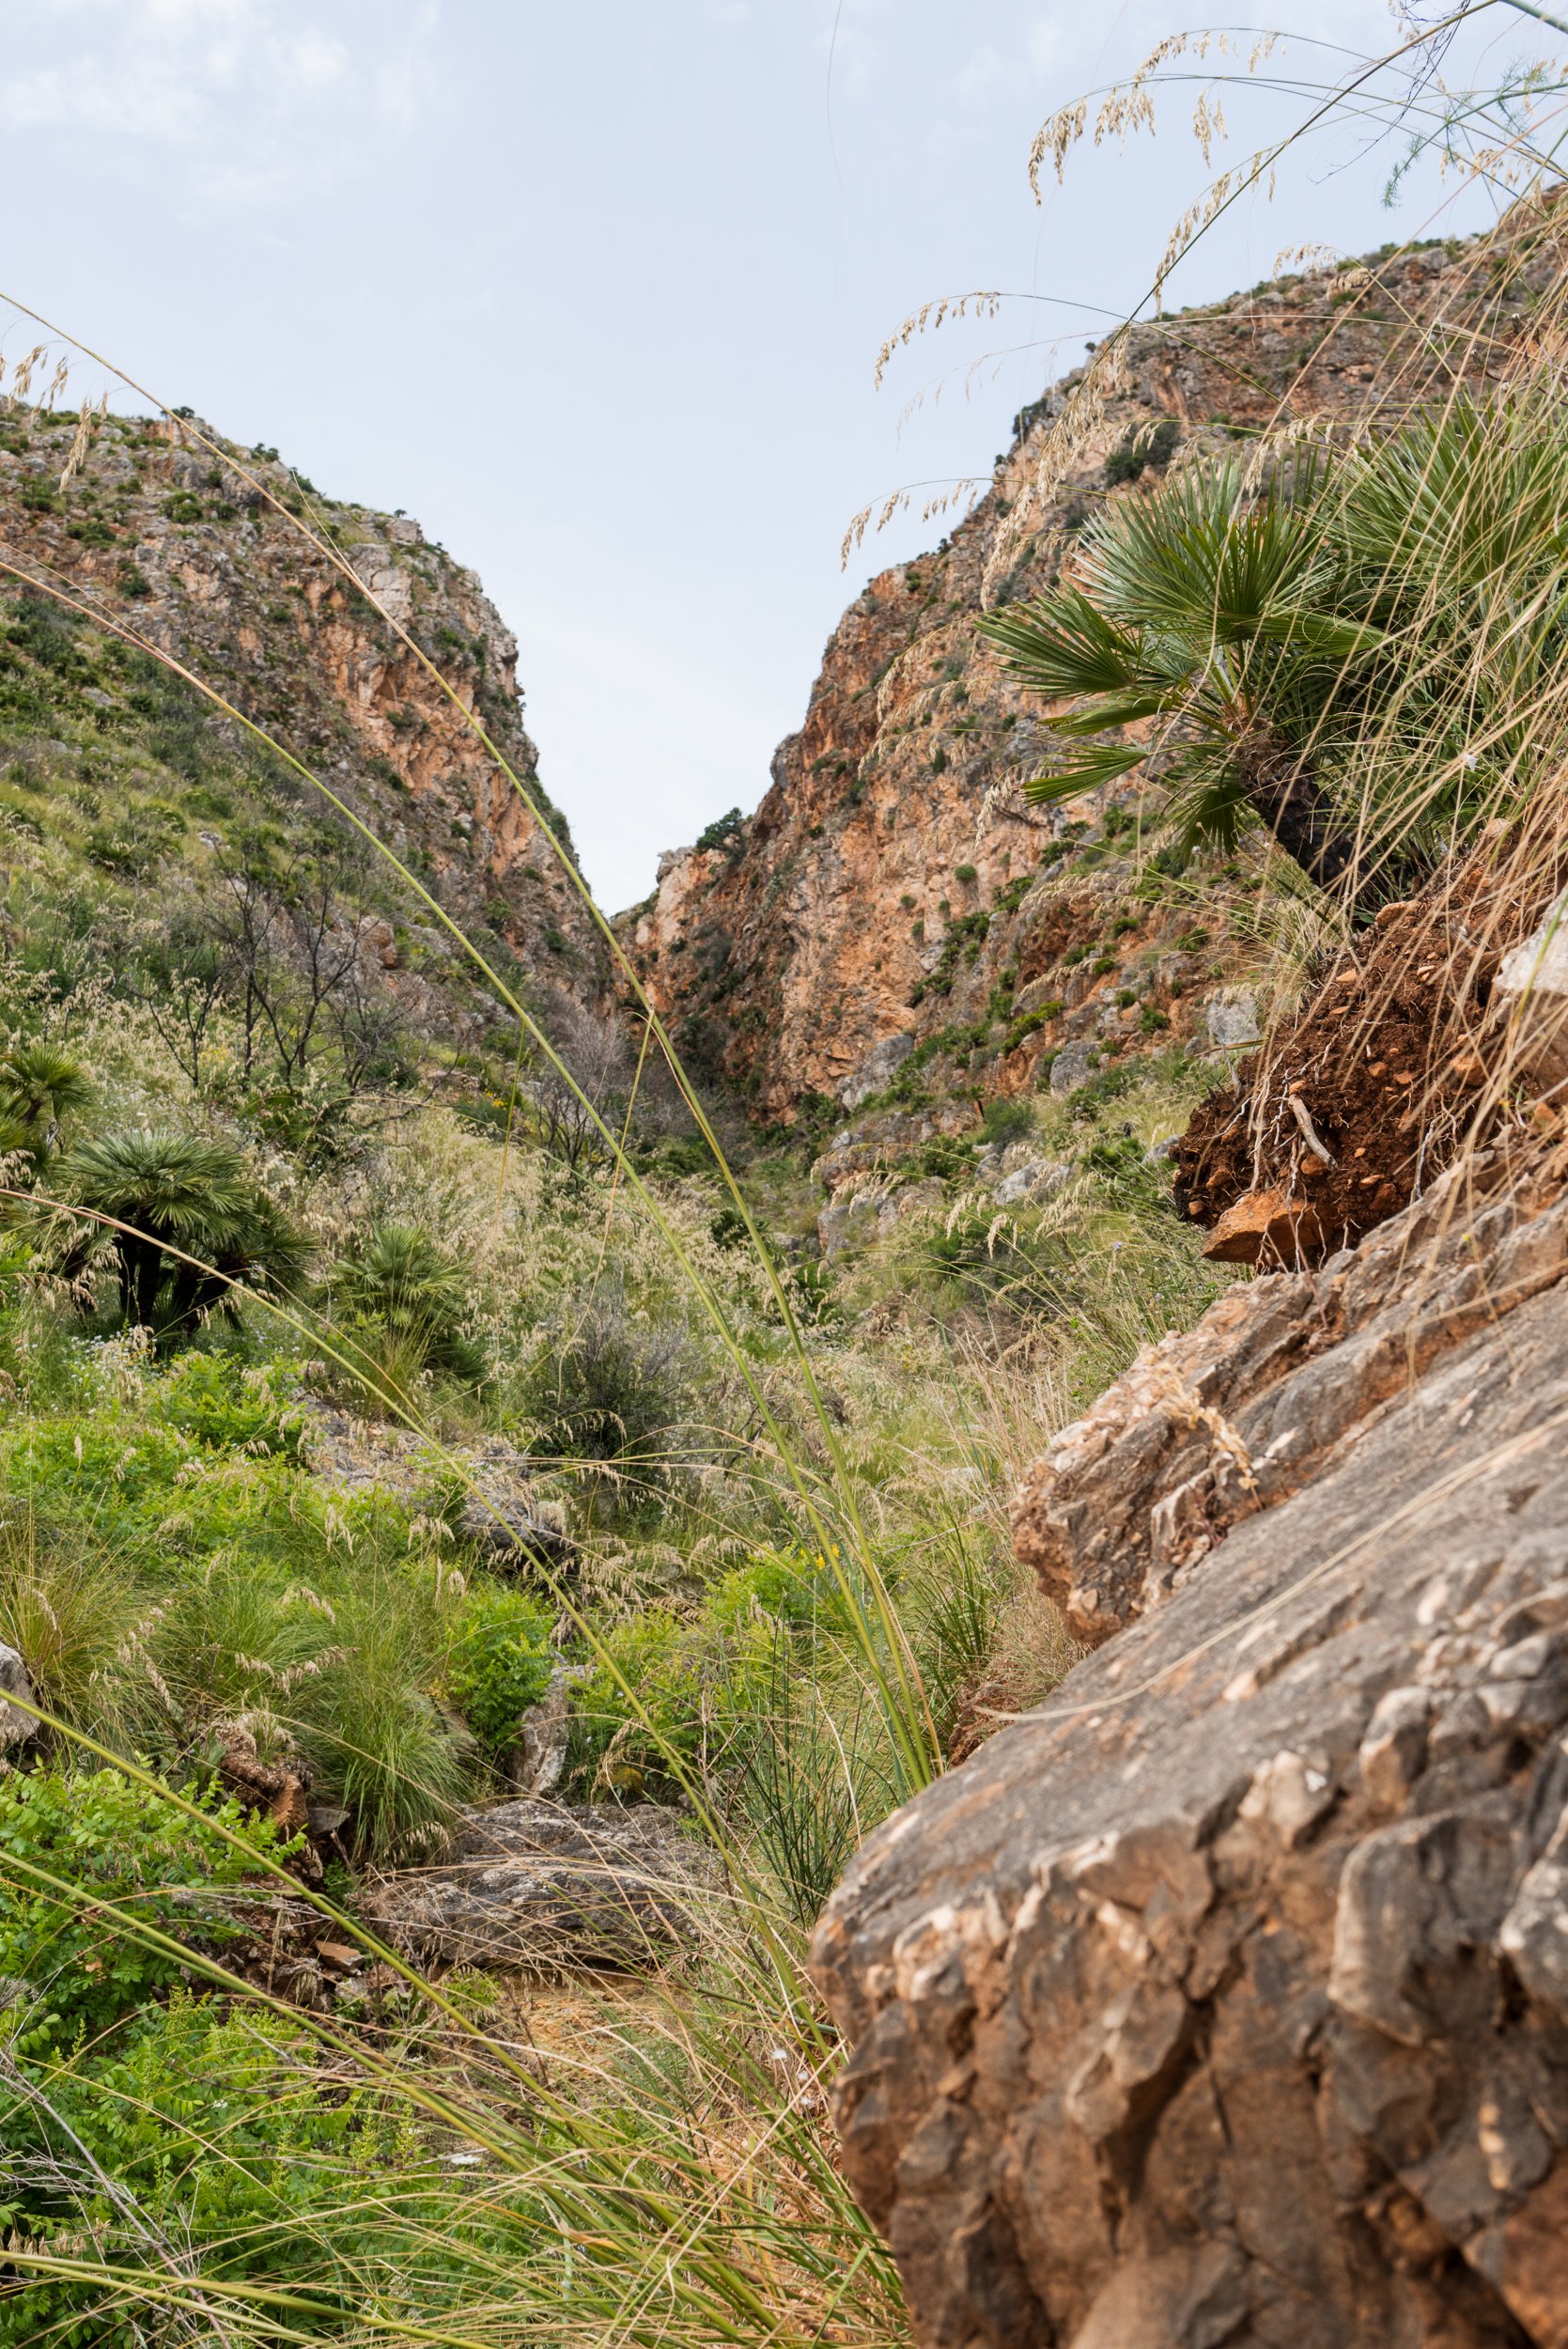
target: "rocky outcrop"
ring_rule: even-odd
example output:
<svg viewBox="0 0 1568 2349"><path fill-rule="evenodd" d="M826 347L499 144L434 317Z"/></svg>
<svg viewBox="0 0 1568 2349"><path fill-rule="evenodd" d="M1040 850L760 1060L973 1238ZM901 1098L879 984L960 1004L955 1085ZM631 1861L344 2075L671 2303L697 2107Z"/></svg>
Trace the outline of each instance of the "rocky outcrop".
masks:
<svg viewBox="0 0 1568 2349"><path fill-rule="evenodd" d="M645 1965L667 1953L672 1942L690 1938L701 1906L717 1889L712 1849L688 1831L678 1813L653 1804L562 1806L536 1799L520 1799L462 1813L449 1857L439 1866L386 1880L365 1906L374 1928L420 1963L517 1968L559 1965Z"/></svg>
<svg viewBox="0 0 1568 2349"><path fill-rule="evenodd" d="M1537 1292L1560 1283L1568 1265L1568 1148L1556 1143L1520 1161L1526 1147L1516 1136L1513 1159L1501 1147L1444 1179L1417 1206L1312 1273L1265 1275L1217 1300L1192 1330L1145 1346L1127 1373L1056 1439L1022 1479L1013 1513L1015 1547L1080 1640L1096 1645L1172 1592L1239 1520L1274 1506L1317 1477L1437 1360Z"/></svg>
<svg viewBox="0 0 1568 2349"><path fill-rule="evenodd" d="M32 1708L38 1703L23 1657L14 1649L0 1642L0 1752L24 1745L38 1734L39 1722Z"/></svg>
<svg viewBox="0 0 1568 2349"><path fill-rule="evenodd" d="M303 763L418 872L452 917L473 927L489 921L541 976L583 994L601 988L606 966L597 931L558 869L540 820L570 838L538 783L536 752L522 726L514 641L474 576L427 538L416 521L322 497L268 451L233 446L198 420L104 419L71 481L60 487L77 420L16 406L0 430L0 558L13 569L3 584L43 578L170 652ZM463 710L474 712L523 786L520 790L356 584L371 592L433 661ZM293 525L293 514L343 552L348 578Z"/></svg>
<svg viewBox="0 0 1568 2349"><path fill-rule="evenodd" d="M1015 1722L874 1834L833 1897L814 1941L814 1969L852 2050L836 2100L846 2166L857 2193L892 2241L926 2349L1504 2348L1568 2342L1568 1225L1561 1145L1548 1143L1421 1204L1315 1275L1280 1275L1232 1294L1190 1338L1156 1348L1030 1475L1019 1505L1019 1543L1093 1636L1122 1624L1038 1711Z"/></svg>
<svg viewBox="0 0 1568 2349"><path fill-rule="evenodd" d="M1022 412L986 494L939 549L876 576L848 608L829 644L801 729L775 754L771 786L750 820L664 859L654 896L622 919L622 933L655 998L695 1063L726 1073L768 1114L788 1118L814 1094L856 1106L914 1049L948 1033L968 1093L1006 1094L1036 1081L1044 1057L1071 1049L1061 1081L1083 1081L1090 1053L1210 1035L1204 989L1234 987L1237 954L1230 916L1246 917L1245 872L1215 878L1211 921L1193 941L1193 907L1133 902L1107 843L1079 848L1064 814L1029 808L1019 789L1042 763L1037 713L974 633L980 610L1046 586L1100 500L1146 489L1172 450L1150 428L1168 419L1183 450L1228 450L1287 413L1332 418L1363 408L1376 380L1486 379L1501 363L1552 258L1525 254L1522 229L1490 247L1438 245L1375 256L1361 269L1261 286L1224 303L1137 329L1124 379L1086 455L1017 545L1008 535L1073 379Z"/></svg>
<svg viewBox="0 0 1568 2349"><path fill-rule="evenodd" d="M380 1491L416 1507L434 1481L457 1474L465 1490L452 1530L473 1544L492 1566L520 1567L534 1560L558 1565L571 1554L572 1544L560 1520L559 1506L544 1501L536 1491L536 1471L525 1454L501 1437L487 1437L471 1445L439 1446L414 1432L381 1422L359 1419L310 1393L302 1393L293 1408L298 1417L302 1455L319 1482L350 1498Z"/></svg>

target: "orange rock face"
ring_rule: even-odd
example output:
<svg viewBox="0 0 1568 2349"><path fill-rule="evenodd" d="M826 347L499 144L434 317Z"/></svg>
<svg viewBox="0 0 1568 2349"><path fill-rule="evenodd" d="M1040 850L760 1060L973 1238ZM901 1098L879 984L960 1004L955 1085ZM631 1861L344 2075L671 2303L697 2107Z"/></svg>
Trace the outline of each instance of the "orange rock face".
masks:
<svg viewBox="0 0 1568 2349"><path fill-rule="evenodd" d="M1470 360L1483 376L1511 339L1531 276L1489 271L1477 247L1433 247L1373 261L1347 291L1332 272L1266 288L1135 331L1124 381L1088 454L1016 549L1006 536L1067 393L1062 386L1025 411L986 497L936 552L877 575L852 603L831 639L801 729L778 749L771 786L753 817L717 848L678 849L663 861L655 895L619 922L634 960L693 1062L743 1085L759 1112L789 1121L810 1095L840 1095L879 1044L990 1026L969 1049L977 1091L1006 1094L1032 1081L1039 1057L1071 1043L1115 1050L1192 1033L1215 949L1183 962L1172 930L1152 922L1126 946L1101 934L1111 898L1101 879L1040 880L1042 850L1057 847L1064 814L1030 808L1020 789L1041 765L1039 716L975 634L982 608L1044 589L1105 496L1144 494L1159 467L1139 460L1151 427L1171 419L1183 444L1225 448L1287 412L1342 414L1363 405L1372 381L1413 360L1413 320L1463 314L1481 328ZM1099 944L1092 981L1057 962L1073 941ZM1035 1004L1061 1006L1016 1035L1032 980ZM1441 372L1446 362L1425 350L1421 364ZM1115 1005L1131 980L1139 1005Z"/></svg>
<svg viewBox="0 0 1568 2349"><path fill-rule="evenodd" d="M174 445L160 424L115 418L101 425L75 478L58 488L73 423L18 411L0 434L0 499L8 558L23 577L51 578L89 609L168 651L305 765L412 868L454 918L470 926L488 920L539 975L580 993L599 991L608 961L593 924L560 872L542 830L547 821L569 848L569 832L538 786L536 752L522 724L514 641L474 574L427 540L417 521L303 495L273 452L239 452L194 419ZM500 758L489 752L426 668L352 583L362 582L432 660L463 708L478 715ZM339 544L353 577L349 580L258 492L257 482Z"/></svg>

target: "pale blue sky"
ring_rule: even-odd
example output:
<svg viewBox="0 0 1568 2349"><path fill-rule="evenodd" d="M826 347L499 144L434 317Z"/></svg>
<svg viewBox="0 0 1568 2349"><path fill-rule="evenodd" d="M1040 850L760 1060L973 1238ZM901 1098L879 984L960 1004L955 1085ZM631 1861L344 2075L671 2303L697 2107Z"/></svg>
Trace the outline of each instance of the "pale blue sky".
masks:
<svg viewBox="0 0 1568 2349"><path fill-rule="evenodd" d="M0 0L0 118L8 180L0 283L239 439L272 443L327 491L408 510L480 576L521 642L520 671L547 785L570 815L589 879L612 909L650 888L657 856L733 803L755 804L777 738L800 722L826 634L867 572L935 540L945 525L904 517L841 573L838 544L849 515L900 483L987 469L1014 412L1053 371L1047 350L1019 350L966 377L969 362L1060 330L1069 366L1099 314L1015 307L983 330L950 330L902 357L879 394L871 381L879 339L927 296L993 286L1116 309L1137 301L1201 167L1178 113L1125 157L1084 150L1044 210L1029 195L1025 157L1041 117L1081 88L1130 69L1159 37L1203 15L1157 0ZM1243 212L1174 288L1197 300L1266 274L1280 250L1312 239L1350 252L1422 229L1436 191L1429 176L1392 217L1377 209L1389 154L1358 159L1344 142ZM1362 46L1390 38L1383 0L1316 0L1312 31ZM1485 29L1513 56L1544 39L1499 8ZM1248 123L1229 105L1238 150L1284 114L1260 98ZM942 397L899 423L908 399L946 374Z"/></svg>

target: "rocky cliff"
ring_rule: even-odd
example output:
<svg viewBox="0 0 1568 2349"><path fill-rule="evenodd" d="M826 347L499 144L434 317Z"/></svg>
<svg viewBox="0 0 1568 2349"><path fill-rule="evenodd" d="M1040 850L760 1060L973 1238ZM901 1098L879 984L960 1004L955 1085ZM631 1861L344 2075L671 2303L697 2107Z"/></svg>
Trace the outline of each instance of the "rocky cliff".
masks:
<svg viewBox="0 0 1568 2349"><path fill-rule="evenodd" d="M1111 901L1104 838L1084 839L1083 807L1051 815L1028 808L1019 786L1039 770L1038 719L974 631L980 609L1043 588L1101 499L1140 493L1180 451L1246 445L1281 418L1343 417L1363 406L1374 388L1493 373L1507 358L1541 262L1523 257L1515 241L1386 252L1352 268L1271 284L1135 332L1122 381L1082 457L1015 545L1013 518L1077 378L1023 411L986 495L939 549L877 575L850 606L830 642L802 727L775 754L772 786L751 819L715 825L710 842L666 857L653 898L622 919L623 934L657 1000L697 1063L725 1072L768 1116L793 1118L805 1097L874 1091L905 1050L949 1040L970 1091L1012 1093L1031 1081L1042 1054L1138 1043L1154 1028L1182 1037L1203 1023L1202 992L1229 974L1223 939L1193 938L1191 904L1128 913ZM1244 873L1211 874L1208 903L1222 934L1245 890ZM1093 969L1064 960L1089 942Z"/></svg>
<svg viewBox="0 0 1568 2349"><path fill-rule="evenodd" d="M407 863L458 921L490 924L531 970L573 990L598 989L605 967L598 937L543 839L541 815L562 835L566 825L539 789L536 753L522 725L514 642L474 575L427 539L416 521L323 497L264 447L241 451L195 420L105 419L89 441L78 472L62 487L77 420L14 404L0 425L0 558L11 568L3 584L48 581L175 655L336 791ZM500 753L523 782L520 793L355 583L373 593L434 661L465 709L477 712ZM298 514L346 557L348 579L291 524ZM51 688L62 713L80 696L58 665Z"/></svg>
<svg viewBox="0 0 1568 2349"><path fill-rule="evenodd" d="M1194 2349L1290 2343L1292 2349L1557 2349L1568 2340L1568 1153L1560 1124L1474 1161L1316 1273L1278 1273L1230 1293L1191 1334L1157 1345L1028 1474L1017 1503L1017 1548L1095 1650L1042 1709L1017 1721L873 1835L831 1903L814 1945L816 1974L853 2051L836 2106L849 2177L893 2245L926 2349Z"/></svg>

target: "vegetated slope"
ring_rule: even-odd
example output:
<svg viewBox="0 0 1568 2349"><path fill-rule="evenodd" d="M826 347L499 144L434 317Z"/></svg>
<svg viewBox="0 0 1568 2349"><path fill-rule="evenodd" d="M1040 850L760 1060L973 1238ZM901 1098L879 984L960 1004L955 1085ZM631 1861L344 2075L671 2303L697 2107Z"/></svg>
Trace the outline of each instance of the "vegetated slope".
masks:
<svg viewBox="0 0 1568 2349"><path fill-rule="evenodd" d="M1040 1057L1077 1040L1123 1050L1170 1027L1178 1038L1200 1026L1203 983L1231 972L1210 938L1183 945L1194 926L1190 888L1110 936L1104 841L1024 802L1020 787L1043 764L1039 714L974 630L981 610L1042 591L1101 500L1148 484L1178 450L1244 448L1283 418L1353 417L1375 381L1408 388L1493 376L1513 346L1545 265L1498 239L1389 251L1339 272L1280 280L1134 332L1124 377L1085 455L1013 553L1006 527L1077 378L1023 410L986 496L935 552L880 573L852 603L830 642L801 730L776 752L771 787L751 819L721 819L699 845L665 858L654 897L621 919L628 945L688 1052L743 1086L761 1112L791 1120L810 1097L880 1089L904 1036L927 1049L934 1079L963 1069L967 1093L1010 1094L1032 1081ZM1211 873L1213 912L1223 926L1244 874ZM862 1085L855 1077L877 1045L891 1048ZM1089 971L1064 960L1088 944Z"/></svg>
<svg viewBox="0 0 1568 2349"><path fill-rule="evenodd" d="M473 574L427 539L417 521L322 497L264 447L242 452L200 424L107 417L93 437L78 473L60 487L77 419L17 405L0 428L0 558L23 577L53 584L176 657L308 767L400 856L457 922L498 936L525 967L578 993L597 992L603 965L592 926L542 837L540 815L565 838L566 825L538 787L536 749L522 727L514 642ZM105 739L125 739L169 713L169 692L147 661L109 660L96 632L77 635L74 656L30 657L13 630L0 698L0 723L10 740L32 739L27 776L80 785L114 802L109 824L147 832L134 775L121 769L106 793ZM289 513L305 515L431 658L524 784L520 794L377 611L291 524ZM181 787L177 758L161 814L165 857L202 859L202 844L181 819L225 820ZM255 765L239 728L216 739ZM259 481L289 512L272 508L253 484ZM229 460L194 444L198 432ZM7 805L29 806L7 787Z"/></svg>

